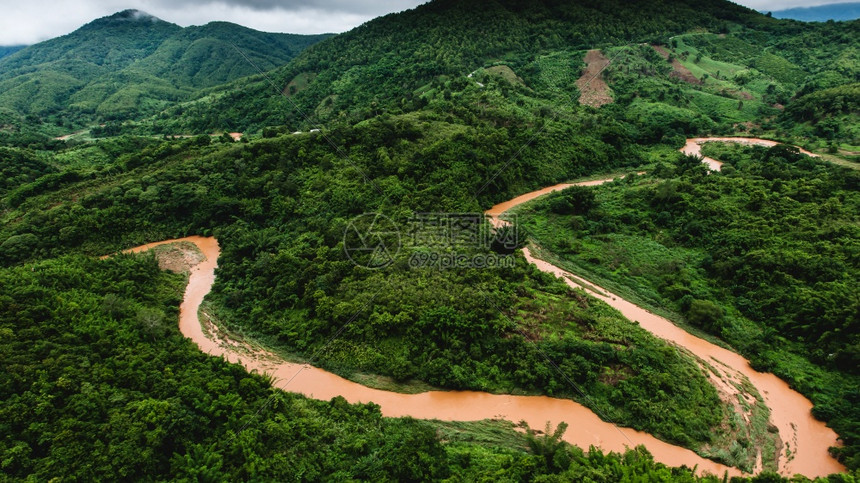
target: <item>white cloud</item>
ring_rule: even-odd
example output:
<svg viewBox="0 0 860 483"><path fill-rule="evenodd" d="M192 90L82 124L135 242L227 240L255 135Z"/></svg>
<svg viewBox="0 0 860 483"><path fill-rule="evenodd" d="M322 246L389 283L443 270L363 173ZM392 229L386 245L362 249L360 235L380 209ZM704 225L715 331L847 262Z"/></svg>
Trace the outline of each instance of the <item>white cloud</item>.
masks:
<svg viewBox="0 0 860 483"><path fill-rule="evenodd" d="M325 33L338 33L346 31L374 17L341 11L328 12L318 9L302 9L294 11L277 10L267 11L221 4L213 4L206 7L206 14L201 14L199 6L184 6L163 11L156 8L150 8L152 14L163 19L183 26L194 25L202 25L211 21L225 21L262 31L306 34Z"/></svg>
<svg viewBox="0 0 860 483"><path fill-rule="evenodd" d="M741 2L735 2L760 11L772 11L783 10L796 7L805 7L841 3L855 2L858 0L745 0Z"/></svg>
<svg viewBox="0 0 860 483"><path fill-rule="evenodd" d="M110 10L111 6L109 1L100 2L97 6L94 2L64 2L60 0L48 0L44 2L22 1L9 2L3 6L3 14L0 18L0 45L30 44L68 33L95 18L105 16L105 9Z"/></svg>
<svg viewBox="0 0 860 483"><path fill-rule="evenodd" d="M367 0L352 1L344 0L313 0L309 1L283 0L212 0L208 1L180 0L17 0L3 7L3 14L0 18L0 45L31 44L69 33L92 20L131 8L145 11L164 20L184 26L204 24L213 21L226 21L263 31L310 34L315 33L338 33L346 31L378 16L415 7L424 1L418 0L393 0L386 2Z"/></svg>

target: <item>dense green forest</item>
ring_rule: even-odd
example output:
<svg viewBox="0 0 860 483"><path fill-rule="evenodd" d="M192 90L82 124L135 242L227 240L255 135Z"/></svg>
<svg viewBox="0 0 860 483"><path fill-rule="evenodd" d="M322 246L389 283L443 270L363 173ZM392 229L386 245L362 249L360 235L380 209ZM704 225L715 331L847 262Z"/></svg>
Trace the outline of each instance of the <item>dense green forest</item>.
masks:
<svg viewBox="0 0 860 483"><path fill-rule="evenodd" d="M558 440L565 428L522 434L502 422L454 423L382 418L377 405L349 405L340 397L324 403L272 389L268 379L202 353L179 333L175 321L185 277L159 270L153 255L117 255L105 260L76 255L44 260L25 266L0 269L0 359L6 377L0 385L3 436L0 445L2 471L9 479L191 479L205 481L251 479L363 479L388 481L449 479L470 481L491 477L497 480L604 481L724 481L717 477L697 478L689 468L670 468L656 462L642 446L622 454L605 454L592 448L587 453ZM748 481L783 481L777 474L764 473Z"/></svg>
<svg viewBox="0 0 860 483"><path fill-rule="evenodd" d="M10 55L26 47L27 46L21 45L17 46L0 46L0 58Z"/></svg>
<svg viewBox="0 0 860 483"><path fill-rule="evenodd" d="M272 389L268 379L204 354L180 334L175 323L184 277L159 270L153 256L116 256L101 262L90 257L70 256L12 269L0 269L0 357L3 369L0 448L2 473L10 479L117 480L186 479L204 481L263 479L357 479L388 481L471 478L494 474L497 478L523 480L545 475L618 481L642 475L697 481L689 469L670 469L657 463L641 448L622 455L580 451L549 435L519 435L512 426L463 424L454 431L444 423L382 418L377 405L349 405L341 397L322 403Z"/></svg>
<svg viewBox="0 0 860 483"><path fill-rule="evenodd" d="M9 110L37 121L69 130L111 120L135 118L160 111L172 103L196 96L201 90L256 73L258 68L268 70L285 64L304 49L329 36L263 33L225 22L183 28L136 10L128 10L94 21L67 35L24 48L0 59L0 110Z"/></svg>
<svg viewBox="0 0 860 483"><path fill-rule="evenodd" d="M618 422L647 430L671 441L694 447L711 441L711 429L723 418L715 392L693 363L643 331L629 331L620 316L600 304L566 299L567 289L518 260L516 270L433 271L407 269L408 257L423 248L406 246L389 273L360 270L347 257L341 244L348 219L377 205L405 225L409 213L446 208L452 211L479 207L468 198L484 181L472 173L472 187L456 187L454 181L469 175L458 161L461 150L487 135L503 143L504 134L457 129L443 122L411 121L406 118L373 122L342 133L338 143L357 147L348 161L332 155L328 143L320 136L283 136L251 143L210 144L208 136L182 141L158 141L129 137L78 148L68 158L85 153L91 159L105 159L104 150L128 151L117 164L83 166L72 175L44 176L7 194L6 202L15 208L7 214L0 257L7 265L81 249L93 253L149 240L199 233L216 235L224 247L213 299L227 321L243 319L241 329L269 337L272 344L303 357L315 353L367 300L374 300L373 310L361 313L317 363L342 373L365 371L391 376L398 380L419 379L445 388L542 393L578 398ZM565 374L557 373L521 335L538 330L541 351L565 360ZM537 328L536 306L560 313L555 327ZM680 418L642 402L657 399L688 416ZM618 388L608 383L610 367L630 373ZM589 394L586 399L564 380L570 377ZM386 137L393 141L387 148L365 148ZM653 374L665 374L665 383L658 387L651 382ZM473 149L475 158L492 159L493 154ZM374 181L366 184L356 172L371 173ZM584 172L581 168L557 176L568 177ZM512 141L495 149L516 149ZM630 349L621 353L612 348L620 344ZM77 203L64 201L83 194ZM450 293L471 294L453 299ZM474 247L477 254L490 248ZM419 199L408 194L423 191Z"/></svg>
<svg viewBox="0 0 860 483"><path fill-rule="evenodd" d="M708 174L698 158L681 156L672 164L660 164L651 175L594 189L574 188L550 196L520 213L537 242L559 257L562 265L611 286L622 287L652 306L668 308L691 324L718 335L743 352L757 369L771 371L786 379L815 402L814 414L830 422L846 441L845 456L851 461L857 460L856 445L860 432L857 395L860 388L860 298L855 288L860 282L858 253L860 201L860 175L855 171L814 160L783 146L768 148L707 144L705 154L727 161L721 174Z"/></svg>
<svg viewBox="0 0 860 483"><path fill-rule="evenodd" d="M735 5L675 2L670 10L647 2L638 4L636 11L606 2L545 2L524 4L492 1L477 13L457 3L433 2L402 14L383 17L307 50L290 64L270 75L277 85L288 85L289 102L279 98L268 82L244 80L205 102L185 105L170 110L170 116L155 124L156 132L190 129L200 132L213 129L257 130L268 124L301 127L313 123L329 123L347 114L353 122L386 112L421 108L436 89L481 67L507 65L523 78L527 93L550 108L579 95L573 84L580 67L564 58L588 48L614 46L644 42L671 48L673 57L693 73L698 82L690 83L669 75L668 65L652 52L648 59L617 58L611 69L628 78L624 85L627 97L615 96L623 104L643 100L675 106L706 116L722 129L735 131L737 122L761 121L780 113L773 105L785 102L807 82L812 90L823 82L831 86L858 81L858 50L852 46L860 22L802 25L772 20ZM683 113L665 107L663 117L677 117ZM396 29L407 33L393 38L390 33ZM682 35L696 25L696 33ZM773 129L766 122L762 130ZM295 103L299 109L286 108Z"/></svg>
<svg viewBox="0 0 860 483"><path fill-rule="evenodd" d="M310 49L289 65L273 74L279 85L285 85L302 76L312 75L313 81L295 93L293 101L306 113L313 113L315 119L329 120L345 113L359 119L373 115L373 108L409 108L422 103L420 89L433 81L463 75L493 62L509 63L516 71L534 59L535 54L563 50L579 50L635 41L657 42L669 35L699 26L727 32L732 22L766 23L765 18L737 5L676 1L670 10L657 3L641 2L634 9L626 8L624 2L588 1L576 2L558 1L526 2L486 0L477 5L451 1L434 1L406 12L377 19ZM285 113L267 82L254 82L229 91L211 103L195 104L190 112L183 106L179 112L189 113L187 122L192 123L203 118L212 126L259 127L266 124L304 124L304 120L296 111Z"/></svg>
<svg viewBox="0 0 860 483"><path fill-rule="evenodd" d="M655 2L483 1L478 5L438 0L403 13L388 15L332 38L263 34L222 22L185 29L129 11L96 21L71 34L0 59L0 315L3 370L14 376L3 384L1 469L13 478L130 479L371 479L695 481L692 471L658 465L642 447L620 455L571 448L550 431L518 433L506 422L458 424L382 418L376 406L314 401L271 389L271 381L205 355L180 335L175 323L183 276L160 272L150 256L94 257L139 244L194 234L217 237L223 250L207 309L226 329L295 360L312 362L346 377L383 376L401 390L429 387L549 395L577 400L614 423L639 429L718 461L749 470L756 460L747 437L726 430L730 412L695 359L625 320L618 312L532 267L497 235L486 244L443 248L448 253L502 257L515 268L417 269L410 262L439 248L406 238L392 263L380 271L356 266L345 250L344 232L363 213L383 213L406 233L411 220L421 213L478 214L496 203L537 188L596 174L649 171L602 188L571 190L522 210L516 247L532 239L564 265L727 342L763 370L773 371L815 402L815 415L837 430L845 446L835 451L852 472L860 466L858 379L858 173L858 22L811 25L775 20L728 2ZM803 145L848 168L806 158L783 146L770 149L707 145L706 154L728 161L722 172L709 174L698 159L677 156L686 137L712 134L764 136ZM612 60L603 74L614 101L598 109L580 106L577 82L591 47ZM231 47L232 40L267 74L263 76ZM244 131L241 143L214 133ZM81 132L65 141L53 137L73 130ZM780 481L766 470L756 481Z"/></svg>

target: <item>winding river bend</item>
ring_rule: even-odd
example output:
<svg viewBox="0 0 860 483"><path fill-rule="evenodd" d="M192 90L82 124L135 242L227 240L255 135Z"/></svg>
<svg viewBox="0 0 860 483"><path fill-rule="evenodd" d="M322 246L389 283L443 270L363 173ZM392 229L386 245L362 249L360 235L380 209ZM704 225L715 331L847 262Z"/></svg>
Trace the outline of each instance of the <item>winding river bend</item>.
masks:
<svg viewBox="0 0 860 483"><path fill-rule="evenodd" d="M516 422L524 420L533 428L542 428L548 420L554 425L564 420L570 425L564 440L584 448L594 445L606 451L621 451L640 444L646 446L656 460L672 466L697 466L700 473L740 475L740 471L706 459L687 449L664 442L646 433L619 427L602 420L589 409L571 400L537 396L498 395L471 391L433 391L416 394L401 394L366 387L310 365L287 362L269 351L240 342L220 339L211 324L205 330L199 317L201 303L213 284L220 250L216 239L196 236L144 245L128 251L141 252L156 246L182 241L194 243L207 258L192 268L180 310L179 328L184 335L194 341L203 352L242 364L247 370L274 375L276 387L324 401L340 395L353 403L373 402L380 405L383 416L394 417L409 416L422 419L459 420L505 419ZM789 476L798 473L813 477L844 471L844 467L828 454L827 447L837 445L836 434L811 415L812 403L774 375L755 371L742 356L687 333L670 322L607 291L536 257L526 247L525 258L543 271L559 276L572 287L580 287L620 311L623 315L657 336L686 349L706 361L716 361L749 378L771 409L771 422L776 426L783 441L790 441L793 459L780 458L779 469L781 474ZM486 212L494 223L500 223L498 216L517 205L574 184L559 184L521 196L491 208ZM603 179L576 184L595 185L612 180Z"/></svg>
<svg viewBox="0 0 860 483"><path fill-rule="evenodd" d="M776 141L757 138L735 137L710 137L706 138L691 138L686 140L686 144L680 151L686 154L701 156L701 145L708 142L727 142L750 145L756 145L770 147L780 144ZM707 164L709 168L715 171L720 171L723 163L713 158L703 156L703 162ZM813 157L818 157L818 155L810 152L801 148L797 148L801 153Z"/></svg>

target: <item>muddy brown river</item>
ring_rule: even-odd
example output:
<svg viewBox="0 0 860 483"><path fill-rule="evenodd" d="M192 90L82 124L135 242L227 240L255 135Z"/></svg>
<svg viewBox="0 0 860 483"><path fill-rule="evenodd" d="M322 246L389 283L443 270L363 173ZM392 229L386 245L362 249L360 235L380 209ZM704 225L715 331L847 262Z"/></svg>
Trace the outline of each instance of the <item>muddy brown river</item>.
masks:
<svg viewBox="0 0 860 483"><path fill-rule="evenodd" d="M708 142L729 142L733 143L771 147L781 143L775 141L757 138L733 137L710 137L706 138L691 138L686 140L685 146L681 149L682 153L701 156L701 145ZM723 163L713 158L703 156L703 160L713 171L720 171ZM814 157L819 156L801 148L798 148L801 153Z"/></svg>
<svg viewBox="0 0 860 483"><path fill-rule="evenodd" d="M533 428L542 429L548 420L553 426L563 421L569 424L564 440L585 449L592 445L607 451L620 451L639 445L647 447L657 461L673 466L696 466L701 473L740 475L740 471L702 457L690 450L661 441L649 434L617 426L602 420L588 408L573 401L542 396L512 396L470 391L432 391L416 394L402 394L366 387L310 365L287 362L269 351L241 341L223 340L205 316L205 329L199 317L201 303L213 284L220 250L216 239L196 236L144 245L129 251L139 252L160 245L181 241L193 242L207 258L192 268L180 310L179 326L182 333L196 343L202 351L243 365L247 370L274 375L276 387L320 400L341 396L353 403L375 403L380 405L383 416L462 421L489 419L506 419L514 422L525 421ZM789 476L799 473L811 478L844 471L844 467L829 455L827 447L837 445L837 434L811 415L812 403L774 375L753 370L745 358L688 333L670 322L590 282L583 284L581 279L547 262L536 258L527 247L524 251L525 258L541 270L563 278L568 285L581 288L620 311L624 316L660 338L684 348L710 363L722 364L747 377L760 392L771 411L771 422L777 427L782 440L789 443L793 458L789 459L783 454L779 461L779 473ZM491 208L486 213L496 225L500 223L498 216L517 205L573 184L560 184L520 196ZM612 179L577 183L583 185L596 185Z"/></svg>

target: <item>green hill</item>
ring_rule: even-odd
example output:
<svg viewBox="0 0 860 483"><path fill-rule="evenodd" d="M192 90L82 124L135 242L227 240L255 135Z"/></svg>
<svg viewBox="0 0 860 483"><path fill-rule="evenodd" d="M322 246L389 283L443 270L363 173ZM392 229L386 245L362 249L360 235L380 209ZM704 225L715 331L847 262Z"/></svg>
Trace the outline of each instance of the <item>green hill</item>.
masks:
<svg viewBox="0 0 860 483"><path fill-rule="evenodd" d="M857 23L809 25L773 19L725 1L651 0L636 2L483 0L469 3L438 0L314 44L269 74L235 78L229 64L210 62L211 52L225 56L222 29L248 34L246 52L260 63L269 44L255 33L223 23L182 30L129 14L106 22L133 29L132 20L153 22L160 38L112 56L110 74L78 81L98 56L54 57L59 68L10 84L20 97L0 111L0 153L7 182L0 186L0 278L10 289L0 296L0 341L13 378L0 386L5 413L4 471L19 479L68 474L81 478L219 479L209 470L223 468L226 479L283 479L302 470L307 479L451 480L618 480L692 481L687 469L654 468L646 451L606 457L563 449L546 434L543 445L498 446L467 432L459 438L437 426L383 419L371 408L317 402L271 390L271 382L200 354L175 329L180 278L159 273L153 260L121 257L98 263L94 257L143 243L195 234L217 237L223 252L206 311L222 328L286 356L364 382L409 391L431 387L571 397L618 425L633 427L737 468L772 467L798 450L794 440L773 446L765 412L745 423L708 380L697 360L532 266L497 237L454 247L405 235L420 214L479 214L493 204L541 187L585 177L645 171L650 174L547 198L553 211L522 222L516 245L541 238L555 255L583 264L681 323L686 315L703 336L722 340L807 395L845 444L833 452L854 472L860 465L857 341L857 174L785 148L713 148L728 161L724 172L708 173L698 160L677 154L687 136L755 134L851 152L856 144ZM367 213L382 213L403 230L402 246L385 269L373 270L354 264L345 248L347 228ZM19 127L23 108L53 105L57 115L110 120L93 138L54 140ZM586 54L609 63L600 73L611 101L598 108L579 104ZM514 267L415 268L412 263L436 253L514 260ZM22 101L34 81L73 85ZM245 131L241 142L209 132ZM96 453L96 463L83 466L77 452ZM758 481L782 481L766 473Z"/></svg>
<svg viewBox="0 0 860 483"><path fill-rule="evenodd" d="M267 125L289 125L293 130L309 124L347 118L357 122L383 110L407 111L421 107L439 89L457 91L465 75L483 67L504 66L522 79L528 89L517 89L553 109L561 98L577 98L579 93L573 82L580 75L583 50L603 47L620 56L606 74L614 77L616 94L623 90L642 98L644 92L680 90L678 99L652 99L673 107L695 110L726 130L776 111L775 104L786 105L798 90L819 79L839 79L838 84L855 81L859 52L852 46L859 23L806 25L773 19L736 5L719 2L672 1L672 9L656 2L639 2L633 10L625 2L563 1L522 2L486 0L476 10L457 2L435 1L403 13L379 18L309 49L270 76L291 100L280 99L267 79L245 79L220 89L203 102L189 104L170 110L164 132L228 129L253 132ZM657 56L618 51L618 46L643 43L666 46L685 69L692 71L699 85L676 81ZM579 59L560 66L557 61L573 56ZM615 100L630 103L632 96Z"/></svg>
<svg viewBox="0 0 860 483"><path fill-rule="evenodd" d="M309 36L260 32L224 22L185 28L161 20L136 10L128 10L96 20L67 35L25 48L0 60L0 108L10 109L20 114L36 116L45 121L63 122L70 125L80 122L132 117L162 109L172 102L187 98L199 90L255 73L256 69L235 49L240 49L260 68L266 70L285 64L303 49L328 36L322 35Z"/></svg>
<svg viewBox="0 0 860 483"><path fill-rule="evenodd" d="M573 51L634 42L658 42L674 34L704 28L722 32L739 22L747 26L770 21L751 10L726 2L704 3L688 0L674 0L670 9L657 2L639 2L634 10L627 2L589 0L576 2L553 0L526 2L511 0L483 0L467 4L455 1L436 0L408 11L381 17L308 50L272 76L280 87L302 76L312 75L313 79L294 99L304 111L328 113L322 119L337 117L343 113L358 113L373 104L389 106L414 101L416 89L447 76L461 76L494 62L508 63L516 70L529 64L539 54L560 50ZM237 85L205 112L213 125L232 123L239 127L259 127L261 118L276 125L283 121L282 103L260 101L273 93L267 82Z"/></svg>
<svg viewBox="0 0 860 483"><path fill-rule="evenodd" d="M0 58L2 58L12 54L26 47L25 45L19 45L17 46L0 46Z"/></svg>

